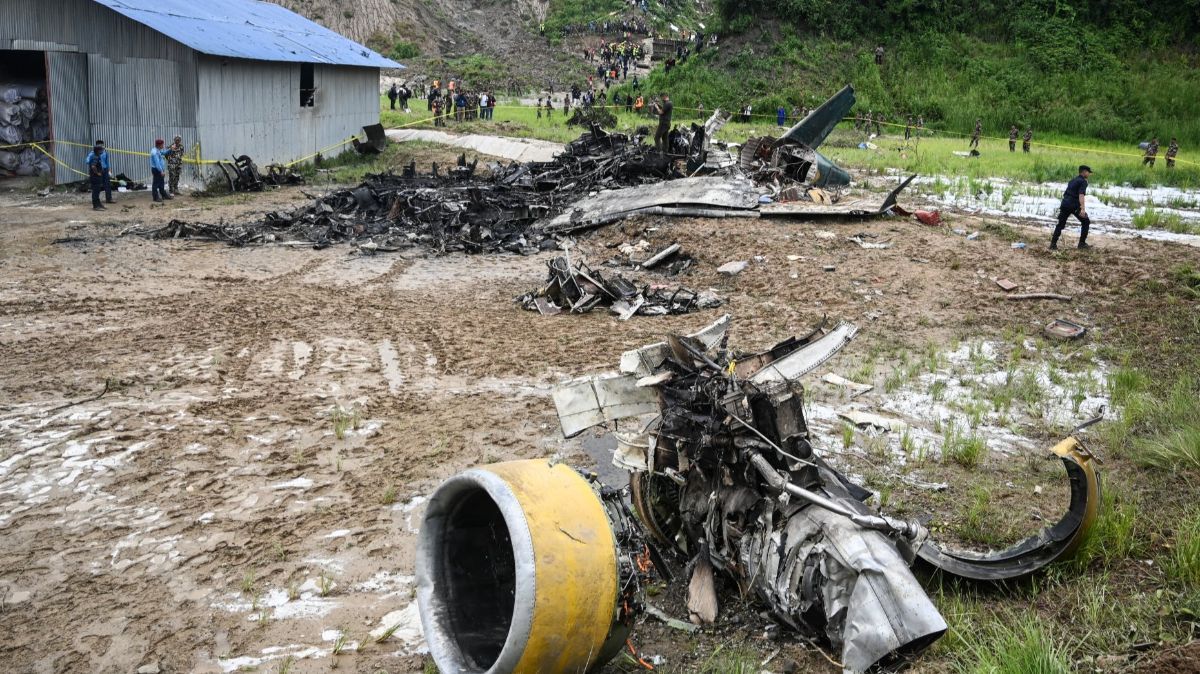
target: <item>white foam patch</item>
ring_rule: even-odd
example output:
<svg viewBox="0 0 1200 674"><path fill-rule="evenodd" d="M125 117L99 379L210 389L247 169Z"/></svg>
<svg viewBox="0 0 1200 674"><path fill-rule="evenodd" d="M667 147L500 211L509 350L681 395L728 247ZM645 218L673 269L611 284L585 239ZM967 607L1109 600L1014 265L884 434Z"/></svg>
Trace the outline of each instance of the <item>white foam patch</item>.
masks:
<svg viewBox="0 0 1200 674"><path fill-rule="evenodd" d="M415 580L415 576L384 571L380 571L367 580L354 584L351 589L356 592L380 594L386 597L409 594Z"/></svg>
<svg viewBox="0 0 1200 674"><path fill-rule="evenodd" d="M876 429L857 429L855 450L843 450L840 440L843 421L837 417L836 408L816 402L808 407L806 417L818 436L837 446L829 453L860 450L863 444L882 443L894 464L902 466L917 458L938 459L950 428L961 435L983 438L988 450L1011 454L1044 450L1044 441L1027 436L1029 426L1071 428L1112 406L1107 393L1107 368L1098 361L1090 371L1072 372L1061 369L1051 360L1020 359L1012 363L1002 355L1002 346L989 341L967 343L939 357L944 366L935 372L922 373L888 394L879 389L868 395L876 410L904 419L910 426L905 432L887 432ZM987 397L988 390L1017 386L1031 387L1036 382L1037 392L1031 401L1015 399L1000 409ZM1032 352L1032 343L1027 342L1024 348ZM867 395L857 400L867 404Z"/></svg>
<svg viewBox="0 0 1200 674"><path fill-rule="evenodd" d="M299 587L295 598L289 597L289 590L274 588L257 597L249 597L241 592L230 593L223 601L215 602L212 607L232 613L247 613L246 620L253 622L261 620L265 611L270 620L287 620L301 618L323 617L328 614L338 605L337 601L319 595L317 582L310 579Z"/></svg>
<svg viewBox="0 0 1200 674"><path fill-rule="evenodd" d="M313 480L303 477L299 477L292 480L275 484L270 487L274 490L294 489L307 490L314 486Z"/></svg>
<svg viewBox="0 0 1200 674"><path fill-rule="evenodd" d="M290 658L297 660L322 658L330 655L330 651L316 647L297 645L287 645L289 646L270 647L262 649L260 656L242 656L220 660L220 667L224 673L252 670L272 661Z"/></svg>
<svg viewBox="0 0 1200 674"><path fill-rule="evenodd" d="M412 602L403 609L390 612L380 619L379 626L370 632L370 636L377 641L382 638L390 631L391 635L388 639L399 641L402 645L401 650L402 654L422 654L429 653L423 637L422 625L417 602Z"/></svg>

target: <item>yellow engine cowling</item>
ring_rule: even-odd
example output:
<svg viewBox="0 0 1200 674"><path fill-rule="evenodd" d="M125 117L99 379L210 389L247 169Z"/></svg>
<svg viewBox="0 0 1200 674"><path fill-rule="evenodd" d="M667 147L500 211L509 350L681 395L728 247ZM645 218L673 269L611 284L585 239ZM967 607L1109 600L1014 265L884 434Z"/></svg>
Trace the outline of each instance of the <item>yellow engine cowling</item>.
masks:
<svg viewBox="0 0 1200 674"><path fill-rule="evenodd" d="M580 673L595 669L617 654L628 635L627 621L620 620L618 550L609 511L590 483L570 467L540 459L496 464L466 471L447 480L432 495L421 527L416 564L418 600L426 640L436 664L444 674Z"/></svg>

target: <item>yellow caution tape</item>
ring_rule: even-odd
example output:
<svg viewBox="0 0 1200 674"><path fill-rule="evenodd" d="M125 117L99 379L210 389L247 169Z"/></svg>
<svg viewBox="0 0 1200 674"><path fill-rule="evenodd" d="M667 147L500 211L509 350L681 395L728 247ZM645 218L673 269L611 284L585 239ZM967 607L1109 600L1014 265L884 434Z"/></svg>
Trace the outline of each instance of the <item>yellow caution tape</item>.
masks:
<svg viewBox="0 0 1200 674"><path fill-rule="evenodd" d="M88 174L82 172L66 164L53 155L53 154L42 147L37 143L31 143L30 146L49 157L53 161L63 167L75 173L89 178Z"/></svg>

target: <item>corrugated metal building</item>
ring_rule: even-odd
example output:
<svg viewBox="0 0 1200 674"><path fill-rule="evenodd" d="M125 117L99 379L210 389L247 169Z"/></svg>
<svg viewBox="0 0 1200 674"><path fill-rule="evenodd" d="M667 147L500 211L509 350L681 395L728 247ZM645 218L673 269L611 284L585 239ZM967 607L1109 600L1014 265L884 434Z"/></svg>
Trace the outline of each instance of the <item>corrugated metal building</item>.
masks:
<svg viewBox="0 0 1200 674"><path fill-rule="evenodd" d="M205 159L228 159L233 155L250 154L260 166L300 158L340 141L379 120L379 69L400 65L279 6L253 0L0 0L0 78L45 79L49 101L52 139L89 146L96 139L104 139L110 148L148 151L155 139L181 135L189 148L199 141ZM148 175L145 158L112 153L113 173L125 172L136 179ZM88 149L59 142L53 145L58 160L81 170ZM13 73L4 64L24 64L44 62L41 72ZM82 179L79 175L56 166L55 181L61 183ZM197 184L196 172L185 168L184 183Z"/></svg>

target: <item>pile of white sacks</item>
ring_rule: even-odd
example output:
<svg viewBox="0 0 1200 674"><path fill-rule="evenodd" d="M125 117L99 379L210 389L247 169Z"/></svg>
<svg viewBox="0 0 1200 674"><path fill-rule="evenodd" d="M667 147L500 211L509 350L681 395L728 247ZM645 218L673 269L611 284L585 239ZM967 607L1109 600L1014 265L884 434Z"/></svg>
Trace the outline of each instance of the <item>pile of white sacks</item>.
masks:
<svg viewBox="0 0 1200 674"><path fill-rule="evenodd" d="M50 136L48 106L44 88L36 84L0 83L0 147L47 140ZM50 158L33 147L0 148L0 175L36 176L50 174Z"/></svg>

